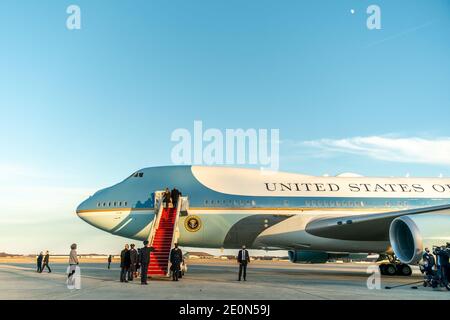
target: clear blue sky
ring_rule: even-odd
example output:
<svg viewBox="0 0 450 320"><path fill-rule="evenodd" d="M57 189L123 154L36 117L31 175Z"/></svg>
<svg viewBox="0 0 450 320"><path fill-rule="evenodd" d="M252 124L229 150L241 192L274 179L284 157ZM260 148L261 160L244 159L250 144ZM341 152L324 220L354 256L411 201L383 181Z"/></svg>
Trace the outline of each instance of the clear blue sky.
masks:
<svg viewBox="0 0 450 320"><path fill-rule="evenodd" d="M321 175L352 171L367 175L410 175L425 176L450 175L449 139L450 135L450 4L447 0L369 1L228 0L116 1L83 0L63 1L19 1L5 0L0 3L0 153L0 199L4 208L0 214L0 251L16 251L8 245L16 241L18 251L45 249L62 250L61 237L65 232L76 239L86 235L85 247L99 251L105 246L124 242L83 224L73 214L77 202L94 190L113 184L140 167L171 164L171 132L178 127L192 129L194 120L201 120L207 128L269 128L281 129L281 170ZM82 30L70 31L66 28L67 8L72 3L81 7ZM372 3L381 7L382 30L368 30L366 9ZM37 235L48 231L58 244L46 242Z"/></svg>

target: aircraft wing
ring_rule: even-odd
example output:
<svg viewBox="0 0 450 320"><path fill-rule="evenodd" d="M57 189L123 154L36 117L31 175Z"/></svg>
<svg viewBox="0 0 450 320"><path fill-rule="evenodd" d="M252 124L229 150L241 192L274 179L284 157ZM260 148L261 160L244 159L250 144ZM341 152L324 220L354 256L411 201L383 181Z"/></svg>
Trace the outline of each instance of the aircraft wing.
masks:
<svg viewBox="0 0 450 320"><path fill-rule="evenodd" d="M353 216L345 216L334 218L330 218L318 219L310 222L306 227L306 231L311 234L316 236L341 240L368 241L389 241L389 228L391 223L395 218L406 215L412 215L432 213L434 214L441 213L450 213L450 204L437 206L427 207L384 213L373 214Z"/></svg>

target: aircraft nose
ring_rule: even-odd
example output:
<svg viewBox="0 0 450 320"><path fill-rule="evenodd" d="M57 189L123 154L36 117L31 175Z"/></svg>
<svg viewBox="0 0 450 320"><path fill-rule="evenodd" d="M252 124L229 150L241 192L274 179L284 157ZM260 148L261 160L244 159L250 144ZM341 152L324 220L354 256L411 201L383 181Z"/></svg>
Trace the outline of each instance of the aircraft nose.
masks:
<svg viewBox="0 0 450 320"><path fill-rule="evenodd" d="M96 214L95 209L92 203L92 197L90 197L79 204L76 210L76 214L79 215L77 216L86 222L97 227L98 227L97 222L95 218Z"/></svg>
<svg viewBox="0 0 450 320"><path fill-rule="evenodd" d="M79 204L76 209L76 213L78 217L87 222L86 217L87 217L89 212L90 212L90 209L88 205L88 200L90 199L86 199L86 200Z"/></svg>
<svg viewBox="0 0 450 320"><path fill-rule="evenodd" d="M80 219L95 227L104 231L109 231L113 230L120 221L121 217L117 212L109 210L102 208L98 208L95 203L94 199L90 198L80 204L77 208L76 213Z"/></svg>
<svg viewBox="0 0 450 320"><path fill-rule="evenodd" d="M85 211L89 209L93 209L94 205L94 203L93 196L90 196L79 204L76 209L77 215L80 211L81 212Z"/></svg>
<svg viewBox="0 0 450 320"><path fill-rule="evenodd" d="M113 229L117 223L117 217L115 217L113 213L109 212L104 212L93 210L81 210L77 211L78 218L79 217L86 222L95 227L105 231L109 231Z"/></svg>

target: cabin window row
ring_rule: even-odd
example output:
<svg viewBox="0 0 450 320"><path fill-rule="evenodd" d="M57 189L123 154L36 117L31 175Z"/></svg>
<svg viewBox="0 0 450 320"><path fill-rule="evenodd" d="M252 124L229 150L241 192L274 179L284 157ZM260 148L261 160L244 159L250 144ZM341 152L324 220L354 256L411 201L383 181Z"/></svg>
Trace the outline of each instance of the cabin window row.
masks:
<svg viewBox="0 0 450 320"><path fill-rule="evenodd" d="M306 201L305 202L305 206L308 207L364 207L365 203L362 201L337 201L317 200L308 200Z"/></svg>
<svg viewBox="0 0 450 320"><path fill-rule="evenodd" d="M128 204L127 201L111 201L109 202L99 202L97 203L97 207L127 207Z"/></svg>
<svg viewBox="0 0 450 320"><path fill-rule="evenodd" d="M305 201L305 206L308 207L361 207L365 207L366 203L363 201L336 201L316 200L307 200L309 201ZM391 202L386 200L385 205L387 207L408 207L408 202L406 201L395 201Z"/></svg>
<svg viewBox="0 0 450 320"><path fill-rule="evenodd" d="M329 207L333 208L338 207L346 208L350 207L361 208L366 206L366 203L363 201L338 201L316 200L306 200L305 203L305 207ZM206 205L215 206L213 205L220 206L256 206L256 200L205 200L204 203ZM408 207L408 202L404 201L390 202L389 201L385 202L385 207ZM284 199L283 204L285 206L289 206L289 201Z"/></svg>
<svg viewBox="0 0 450 320"><path fill-rule="evenodd" d="M386 207L406 207L408 206L408 202L406 201L401 201L395 202L395 201L393 202L387 201L385 204Z"/></svg>
<svg viewBox="0 0 450 320"><path fill-rule="evenodd" d="M252 200L209 200L205 200L204 203L206 205L217 205L232 206L230 205L239 206L237 205L244 206L256 206L256 201Z"/></svg>

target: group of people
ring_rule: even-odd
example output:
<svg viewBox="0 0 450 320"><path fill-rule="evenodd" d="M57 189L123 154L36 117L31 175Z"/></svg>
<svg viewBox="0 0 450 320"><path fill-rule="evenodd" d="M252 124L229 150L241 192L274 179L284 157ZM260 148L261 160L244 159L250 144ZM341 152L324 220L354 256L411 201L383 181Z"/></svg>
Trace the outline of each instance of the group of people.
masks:
<svg viewBox="0 0 450 320"><path fill-rule="evenodd" d="M42 273L45 267L46 269L47 267L48 272L51 273L51 269L49 265L49 251L47 250L44 256L43 252L40 252L38 256L37 254L37 271L38 273Z"/></svg>
<svg viewBox="0 0 450 320"><path fill-rule="evenodd" d="M120 266L121 270L120 275L120 281L126 283L140 276L141 278L141 284L147 285L147 272L150 261L150 253L155 249L150 246L148 241L144 241L144 248L135 249L135 244L126 244L120 255ZM175 247L171 250L170 254L171 270L173 274L173 280L178 282L180 266L183 260L182 252L175 243ZM174 187L171 192L167 187L164 192L162 199L165 208L169 208L171 203L174 209L177 207L179 198L182 194L178 189ZM112 259L111 254L108 258L108 269L110 269Z"/></svg>
<svg viewBox="0 0 450 320"><path fill-rule="evenodd" d="M120 265L121 269L120 276L120 281L125 282L132 281L140 276L142 285L148 285L148 279L147 272L150 262L150 255L154 248L149 246L149 241L143 241L144 247L136 250L134 243L130 245L126 244L120 255ZM181 250L176 243L171 251L169 260L171 264L170 269L173 281L178 281L181 276L181 265L184 261L182 250ZM238 280L241 281L241 277L246 282L246 272L248 263L250 263L250 256L244 244L238 254L237 260L239 264L239 275ZM68 279L75 273L76 267L79 263L78 256L76 251L77 246L75 243L71 245L71 250L69 256L69 268ZM42 251L37 257L37 272L41 273L45 267L51 272L49 265L49 251L45 251L45 256ZM108 260L108 270L110 268L113 256L109 255Z"/></svg>
<svg viewBox="0 0 450 320"><path fill-rule="evenodd" d="M142 285L147 285L147 274L148 266L150 262L150 254L154 249L149 246L149 242L147 240L143 242L144 244L143 248L136 249L134 244L130 245L126 244L120 255L120 281L126 283L132 281L136 278L140 276ZM112 260L112 256L108 256L108 269L110 269L110 265Z"/></svg>
<svg viewBox="0 0 450 320"><path fill-rule="evenodd" d="M146 285L148 284L148 278L147 273L150 262L150 255L154 248L150 246L148 241L143 241L144 247L136 250L135 247L135 243L130 245L126 244L120 255L120 281L125 283L132 281L136 278L141 277L141 284ZM170 261L171 265L170 269L173 281L178 281L181 274L181 264L183 261L183 255L181 250L176 243L170 253ZM108 270L110 267L112 256L108 256Z"/></svg>
<svg viewBox="0 0 450 320"><path fill-rule="evenodd" d="M182 194L176 187L174 187L171 192L169 189L170 188L166 188L163 195L163 202L165 206L165 208L169 208L169 205L172 204L174 209L175 208L177 207L179 198L183 195Z"/></svg>
<svg viewBox="0 0 450 320"><path fill-rule="evenodd" d="M429 248L425 248L425 251L422 257L423 268L426 275L428 281L432 280L434 275L436 275L438 282L445 286L450 286L450 243L448 243L444 246L438 246L433 248L433 253L430 252Z"/></svg>
<svg viewBox="0 0 450 320"><path fill-rule="evenodd" d="M133 281L138 275L138 271L140 267L140 263L139 258L141 249L137 250L135 248L135 244L130 245L126 244L124 249L121 251L120 258L120 264L121 270L120 277L120 281L123 282ZM108 270L110 267L110 262L111 255L108 259Z"/></svg>
<svg viewBox="0 0 450 320"><path fill-rule="evenodd" d="M46 267L47 269L49 274L50 273L52 272L50 267L49 264L50 255L48 249L45 253L41 252L37 256L37 270L38 274L43 272ZM77 246L75 243L71 245L71 250L69 254L69 272L68 277L70 278L75 272L75 268L79 263L79 262L76 250Z"/></svg>

